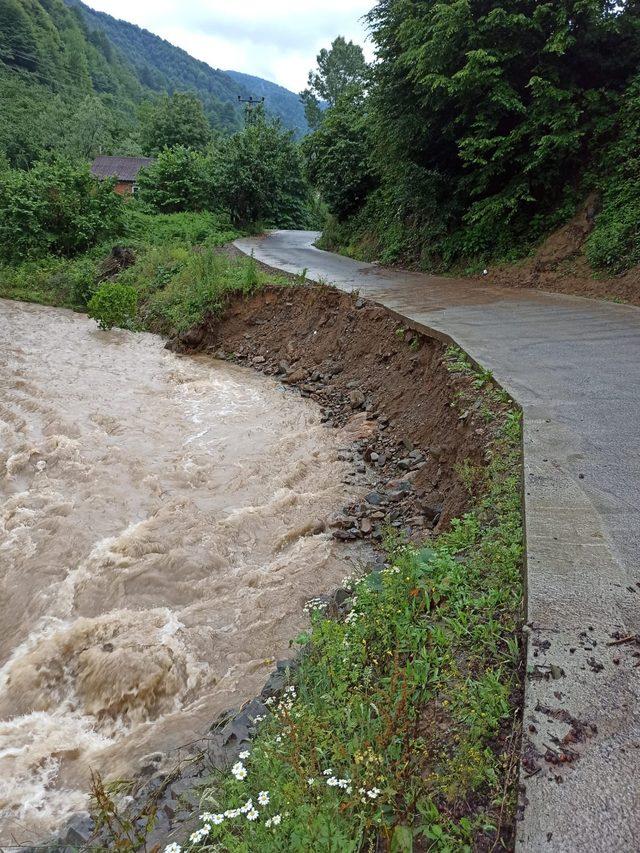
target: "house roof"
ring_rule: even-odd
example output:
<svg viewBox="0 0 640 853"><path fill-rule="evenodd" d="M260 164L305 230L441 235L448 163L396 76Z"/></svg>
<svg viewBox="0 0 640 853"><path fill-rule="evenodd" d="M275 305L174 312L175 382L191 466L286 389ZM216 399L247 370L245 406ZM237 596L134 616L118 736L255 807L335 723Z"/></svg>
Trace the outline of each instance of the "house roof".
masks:
<svg viewBox="0 0 640 853"><path fill-rule="evenodd" d="M141 169L155 162L154 158L140 157L98 156L94 161L91 168L91 173L96 177L100 179L111 178L115 178L121 181L131 182L135 181Z"/></svg>

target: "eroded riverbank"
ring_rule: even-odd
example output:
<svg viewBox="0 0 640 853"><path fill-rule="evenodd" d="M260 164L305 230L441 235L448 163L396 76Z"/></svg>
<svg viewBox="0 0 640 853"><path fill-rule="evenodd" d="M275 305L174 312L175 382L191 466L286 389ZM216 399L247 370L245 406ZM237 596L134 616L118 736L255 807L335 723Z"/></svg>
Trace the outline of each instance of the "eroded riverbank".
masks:
<svg viewBox="0 0 640 853"><path fill-rule="evenodd" d="M207 357L179 357L165 350L160 337L122 332L100 333L93 322L71 312L1 301L1 481L0 748L0 810L3 841L38 841L69 814L86 806L89 766L116 778L134 773L143 754L185 743L199 734L221 710L241 703L260 689L276 657L285 654L291 637L307 624L304 601L341 583L350 555L323 530L325 520L361 491L358 483L344 484L347 462L339 460L340 433L324 430L318 409L269 379Z"/></svg>

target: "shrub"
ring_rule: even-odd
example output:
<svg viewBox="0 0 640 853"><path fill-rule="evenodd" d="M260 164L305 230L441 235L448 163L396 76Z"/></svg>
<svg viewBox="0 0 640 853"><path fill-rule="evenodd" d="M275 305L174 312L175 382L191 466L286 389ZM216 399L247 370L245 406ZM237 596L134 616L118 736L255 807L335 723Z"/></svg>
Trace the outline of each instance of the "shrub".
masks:
<svg viewBox="0 0 640 853"><path fill-rule="evenodd" d="M237 293L248 295L263 283L265 276L259 274L255 262L249 258L241 260L233 259L209 249L183 254L181 263L173 264L169 255L154 256L163 262L157 272L163 274L164 280L160 285L157 274L143 284L143 298L145 305L143 320L146 328L169 334L179 333L202 321L207 314L218 314L226 305L231 295Z"/></svg>
<svg viewBox="0 0 640 853"><path fill-rule="evenodd" d="M137 310L138 298L137 291L131 286L115 282L109 282L102 285L92 297L88 304L88 314L95 319L102 330L108 330L116 326L128 329L134 328Z"/></svg>
<svg viewBox="0 0 640 853"><path fill-rule="evenodd" d="M92 177L87 166L77 166L62 161L51 164L40 163L29 171L7 171L0 175L0 258L14 262L51 254L70 257L120 233L123 226L123 200L113 191L111 182L99 182Z"/></svg>
<svg viewBox="0 0 640 853"><path fill-rule="evenodd" d="M216 196L229 212L234 223L241 224L263 223L285 228L303 227L308 223L311 199L308 185L304 179L302 158L298 147L294 142L292 133L283 129L278 122L268 122L259 116L257 120L229 139L222 141L214 157L214 183Z"/></svg>
<svg viewBox="0 0 640 853"><path fill-rule="evenodd" d="M141 172L138 179L140 199L163 213L172 213L182 211L199 211L212 205L213 188L210 163L202 154L182 146L163 150L154 164Z"/></svg>

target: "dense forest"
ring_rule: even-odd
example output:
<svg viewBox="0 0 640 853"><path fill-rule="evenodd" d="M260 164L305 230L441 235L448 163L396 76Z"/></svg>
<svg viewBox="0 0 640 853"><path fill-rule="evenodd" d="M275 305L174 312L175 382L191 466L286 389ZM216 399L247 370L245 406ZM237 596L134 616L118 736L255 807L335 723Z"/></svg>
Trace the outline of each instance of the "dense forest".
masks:
<svg viewBox="0 0 640 853"><path fill-rule="evenodd" d="M193 92L201 102L212 129L228 133L242 128L244 118L237 96L248 97L250 91L226 73L211 68L154 35L129 24L92 11L78 2L65 4L62 0L0 0L0 159L15 167L27 168L46 152L89 158L98 153L141 154L145 147L143 128L154 108L175 93ZM266 112L281 118L286 127L300 130L300 112L297 96L287 93L296 109L285 109L286 98L280 93L271 113L270 96L266 104Z"/></svg>
<svg viewBox="0 0 640 853"><path fill-rule="evenodd" d="M618 273L640 262L638 223L640 219L640 4L584 0L572 2L429 0L414 3L380 0L367 16L378 59L365 75L353 74L325 115L317 131L305 140L310 172L335 217L325 234L325 245L365 257L412 264L428 270L457 268L479 269L489 260L518 258L584 206L589 234L584 250L592 268Z"/></svg>

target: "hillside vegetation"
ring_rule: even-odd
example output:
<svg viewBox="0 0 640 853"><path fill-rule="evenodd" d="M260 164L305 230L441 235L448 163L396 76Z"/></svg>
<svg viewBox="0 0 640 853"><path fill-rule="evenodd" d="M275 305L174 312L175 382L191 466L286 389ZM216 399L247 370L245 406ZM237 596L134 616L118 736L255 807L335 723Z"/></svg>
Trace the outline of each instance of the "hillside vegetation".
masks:
<svg viewBox="0 0 640 853"><path fill-rule="evenodd" d="M167 97L179 93L190 93L200 101L210 130L226 133L237 131L243 126L243 113L236 98L249 96L249 90L226 73L209 67L149 32L94 11L74 0L0 0L0 163L27 169L46 152L88 159L99 153L136 155L153 151L144 132L155 110L163 106ZM282 107L286 99L281 92L271 111L270 96L265 104L267 115L277 115L287 127L303 132L298 115ZM288 93L290 99L299 107L296 95Z"/></svg>
<svg viewBox="0 0 640 853"><path fill-rule="evenodd" d="M323 124L306 143L312 175L334 214L323 243L362 257L410 264L429 270L458 268L476 270L491 260L512 260L527 253L549 233L570 219L591 193L593 198L583 249L592 269L617 274L639 262L640 176L638 153L640 26L640 7L634 2L618 3L589 0L566 2L439 0L411 3L380 0L367 16L379 58L363 86L351 86L325 115Z"/></svg>

